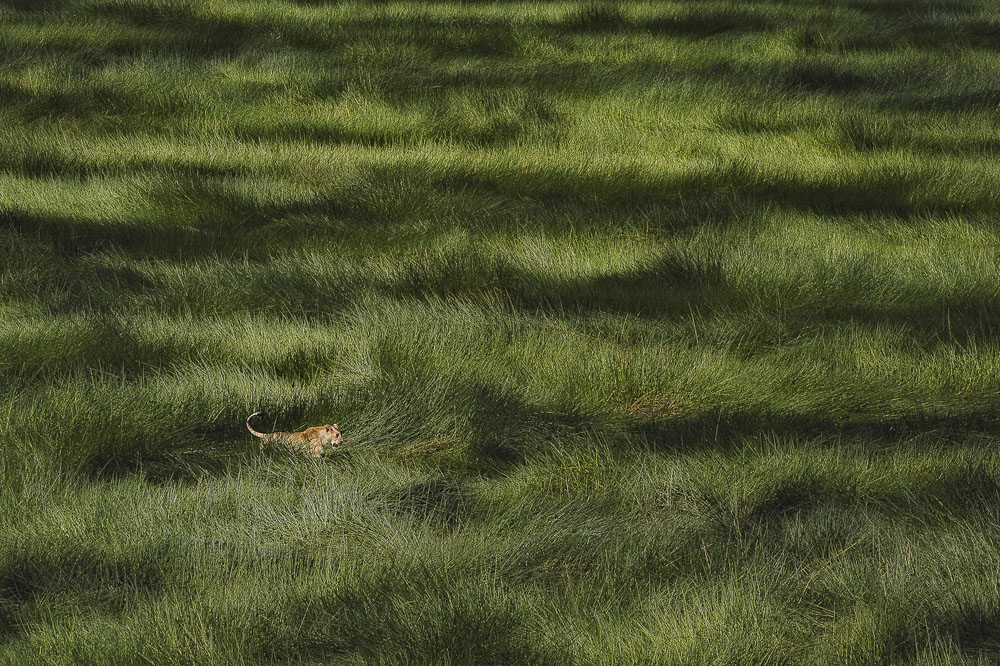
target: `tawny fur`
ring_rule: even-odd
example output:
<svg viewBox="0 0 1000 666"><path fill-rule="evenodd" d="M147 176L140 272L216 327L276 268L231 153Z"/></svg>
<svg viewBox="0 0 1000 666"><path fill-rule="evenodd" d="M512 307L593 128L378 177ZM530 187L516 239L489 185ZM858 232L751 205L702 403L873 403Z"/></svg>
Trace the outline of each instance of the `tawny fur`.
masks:
<svg viewBox="0 0 1000 666"><path fill-rule="evenodd" d="M250 420L262 412L255 412L248 417L246 425L251 434L261 439L261 449L268 444L285 445L293 450L306 453L315 457L322 457L325 446L335 450L343 441L342 435L337 424L309 428L300 432L285 432L261 433L253 429L250 425Z"/></svg>

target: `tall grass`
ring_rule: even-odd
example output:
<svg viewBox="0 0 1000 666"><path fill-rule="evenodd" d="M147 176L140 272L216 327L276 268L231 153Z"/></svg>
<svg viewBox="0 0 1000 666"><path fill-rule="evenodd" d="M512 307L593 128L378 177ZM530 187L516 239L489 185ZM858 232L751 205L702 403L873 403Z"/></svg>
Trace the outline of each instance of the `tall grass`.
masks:
<svg viewBox="0 0 1000 666"><path fill-rule="evenodd" d="M0 7L0 657L11 664L537 663L982 664L1000 655L998 588L1000 385L997 125L1000 13L997 3L918 0L471 3L161 0L13 0ZM270 430L339 423L346 446L321 461L257 448L242 422L261 409Z"/></svg>

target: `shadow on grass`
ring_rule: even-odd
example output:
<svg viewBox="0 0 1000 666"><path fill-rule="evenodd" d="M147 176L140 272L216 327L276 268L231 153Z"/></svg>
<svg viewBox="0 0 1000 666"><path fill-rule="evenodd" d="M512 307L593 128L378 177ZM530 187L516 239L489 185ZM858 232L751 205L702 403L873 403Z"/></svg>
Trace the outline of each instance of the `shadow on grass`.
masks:
<svg viewBox="0 0 1000 666"><path fill-rule="evenodd" d="M984 511L1000 509L1000 483L989 470L981 466L956 467L940 475L917 480L904 488L861 491L855 488L841 488L818 475L783 480L765 497L751 504L742 519L742 529L748 530L756 526L766 526L818 508L834 506L846 512L861 506L878 509L884 515L933 523L942 511L948 514L948 520L968 514L982 516Z"/></svg>
<svg viewBox="0 0 1000 666"><path fill-rule="evenodd" d="M965 654L994 654L1000 646L1000 610L995 601L979 606L965 607L940 619L938 626L942 633L949 634ZM908 641L902 644L909 646L913 643Z"/></svg>
<svg viewBox="0 0 1000 666"><path fill-rule="evenodd" d="M417 257L376 289L387 295L405 299L452 298L495 300L498 295L506 303L526 312L544 311L570 313L591 312L624 313L663 316L689 311L688 304L696 301L703 304L726 300L728 292L719 266L678 253L668 252L616 272L576 277L557 277L533 271L499 256L465 251L445 253L431 257Z"/></svg>
<svg viewBox="0 0 1000 666"><path fill-rule="evenodd" d="M39 213L8 209L0 214L0 234L4 226L9 230L36 240L44 241L63 259L72 259L84 254L113 250L123 251L139 258L151 256L179 257L188 255L189 250L196 255L199 245L203 248L213 240L212 235L192 227L157 225L147 222L132 224L124 224L83 217ZM142 289L143 285L127 277L124 282L137 289Z"/></svg>
<svg viewBox="0 0 1000 666"><path fill-rule="evenodd" d="M600 4L594 3L580 8L560 21L551 23L547 26L556 33L622 33L665 36L695 40L703 39L727 33L757 33L774 31L780 24L775 19L740 8L685 6L683 10L673 15L646 17L636 17L625 12L619 4L606 3Z"/></svg>
<svg viewBox="0 0 1000 666"><path fill-rule="evenodd" d="M436 179L435 185L442 192L464 192L488 194L505 193L536 200L554 211L574 206L598 214L638 215L659 207L664 218L682 208L685 201L713 203L725 220L767 206L782 209L800 210L834 217L857 213L884 214L907 220L924 213L955 214L991 210L995 203L993 194L983 194L983 200L959 200L928 190L921 176L896 170L875 171L861 175L850 175L833 181L811 180L795 174L771 173L750 162L736 162L708 171L691 172L653 178L639 169L612 175L554 173L546 170L534 170L500 177L478 173L458 173Z"/></svg>
<svg viewBox="0 0 1000 666"><path fill-rule="evenodd" d="M880 657L887 663L899 663L913 660L933 645L932 641L945 639L948 645L956 647L963 655L974 658L994 654L1000 645L1000 609L995 600L982 600L979 604L958 601L957 608L936 609L921 613L909 622L893 617L885 628L885 633L882 637Z"/></svg>
<svg viewBox="0 0 1000 666"><path fill-rule="evenodd" d="M392 43L399 47L414 47L433 57L463 56L480 58L505 56L518 52L520 40L512 22L499 19L453 16L438 19L420 14L402 17L385 14L361 18L340 16L333 20L309 22L291 20L278 16L220 16L180 5L129 5L101 3L91 8L89 13L104 20L147 30L149 39L126 44L148 53L186 53L214 56L266 49L298 49L322 52L336 51L345 44L364 45L374 40L378 43Z"/></svg>
<svg viewBox="0 0 1000 666"><path fill-rule="evenodd" d="M401 515L414 517L440 527L449 528L459 525L469 513L469 501L468 494L461 481L441 477L437 477L415 483L403 489L389 500L391 507Z"/></svg>
<svg viewBox="0 0 1000 666"><path fill-rule="evenodd" d="M345 44L364 49L372 43L395 44L399 53L412 53L431 58L467 57L476 58L496 58L514 55L520 50L522 37L511 21L481 17L452 16L439 19L419 14L406 17L384 15L361 18L339 17L332 20L301 21L266 13L260 16L206 12L188 4L135 4L100 2L86 8L83 15L99 19L104 25L130 29L104 45L104 53L115 58L166 56L199 59L293 50L340 55ZM66 4L57 0L15 0L15 9L22 11L58 10ZM60 48L59 38L48 44L47 49ZM328 4L318 1L310 4Z"/></svg>
<svg viewBox="0 0 1000 666"><path fill-rule="evenodd" d="M968 2L960 0L849 0L846 4L848 8L866 15L875 15L888 18L901 18L921 14L943 14L964 15L980 12L980 3L974 1Z"/></svg>
<svg viewBox="0 0 1000 666"><path fill-rule="evenodd" d="M743 519L743 523L748 526L757 523L766 524L780 521L813 508L823 503L847 503L850 499L816 478L803 480L790 480L779 483L770 495L752 504Z"/></svg>
<svg viewBox="0 0 1000 666"><path fill-rule="evenodd" d="M254 449L249 442L219 441L188 434L182 443L161 450L125 451L121 441L117 440L101 447L100 442L81 464L79 469L83 476L96 480L110 480L131 476L138 476L152 483L196 483L208 477L220 475L245 463Z"/></svg>
<svg viewBox="0 0 1000 666"><path fill-rule="evenodd" d="M988 19L966 17L955 14L946 19L932 19L920 14L909 14L902 17L873 22L869 19L837 25L832 23L819 28L805 28L796 41L800 47L811 53L846 53L854 51L886 52L904 49L947 49L959 44L967 48L992 51L1000 50L1000 22Z"/></svg>
<svg viewBox="0 0 1000 666"><path fill-rule="evenodd" d="M995 411L986 409L965 412L935 413L916 411L896 417L851 417L835 419L818 414L766 414L748 410L730 410L719 409L684 417L674 417L658 422L637 423L628 430L638 445L653 451L686 451L706 447L726 450L740 445L749 438L765 433L806 438L820 438L826 441L849 441L870 442L873 448L888 448L905 443L915 445L925 442L930 445L953 444L984 436L989 438L1000 437L1000 418Z"/></svg>
<svg viewBox="0 0 1000 666"><path fill-rule="evenodd" d="M281 45L281 40L275 37L277 31L266 23L250 21L242 17L200 13L191 6L183 3L165 4L130 4L103 2L91 6L88 13L108 23L114 23L142 30L144 34L112 43L112 51L119 56L160 55L190 55L206 58L235 55L248 50Z"/></svg>
<svg viewBox="0 0 1000 666"><path fill-rule="evenodd" d="M397 663L428 663L445 656L456 663L492 665L566 663L561 659L555 662L528 639L530 632L522 612L504 594L500 599L485 596L480 590L443 582L438 574L423 567L386 569L367 575L367 580L342 586L335 591L300 597L271 612L263 614L251 633L250 644L269 663L298 663L302 660L324 661L336 656L353 653L377 661Z"/></svg>
<svg viewBox="0 0 1000 666"><path fill-rule="evenodd" d="M874 83L862 75L847 68L827 63L804 63L791 66L781 75L781 85L790 91L821 92L836 94L850 93L872 87Z"/></svg>
<svg viewBox="0 0 1000 666"><path fill-rule="evenodd" d="M1000 104L1000 87L971 82L956 89L939 91L931 90L915 94L909 93L894 96L887 101L887 105L907 111L978 111L995 110Z"/></svg>
<svg viewBox="0 0 1000 666"><path fill-rule="evenodd" d="M575 419L570 415L550 413L526 403L508 391L481 383L475 383L463 387L458 398L465 400L469 410L467 421L469 432L471 463L473 470L483 473L498 472L515 465L523 464L530 444L573 425Z"/></svg>
<svg viewBox="0 0 1000 666"><path fill-rule="evenodd" d="M164 584L162 572L167 551L142 553L133 559L114 558L86 550L75 550L70 552L22 554L5 560L0 565L0 631L10 636L31 623L29 605L34 605L43 597L76 597L88 607L113 612L126 609L138 598L147 598L160 592Z"/></svg>
<svg viewBox="0 0 1000 666"><path fill-rule="evenodd" d="M36 13L60 11L73 3L63 0L5 0L4 4L7 8L12 9L17 12L32 14Z"/></svg>
<svg viewBox="0 0 1000 666"><path fill-rule="evenodd" d="M91 121L98 125L110 122L128 126L135 117L142 117L142 126L147 129L164 124L167 119L185 109L184 103L175 96L140 95L126 91L109 84L70 81L63 88L43 91L29 89L11 82L0 82L0 97L8 108L18 109L24 117L30 120L47 119L68 119L80 121ZM43 154L35 157L37 168L43 172L50 165L45 162Z"/></svg>
<svg viewBox="0 0 1000 666"><path fill-rule="evenodd" d="M210 218L207 210L189 224L172 224L140 219L125 223L80 216L30 212L16 209L0 212L0 236L4 230L45 242L62 261L79 258L83 255L110 251L123 253L137 259L163 259L190 260L200 258L237 258L245 256L256 258L271 256L279 249L308 245L307 241L333 233L330 228L342 231L343 224L331 222L328 216L343 213L351 220L360 220L360 215L355 211L345 212L338 200L325 200L305 204L232 206L218 216ZM137 272L124 269L118 277L125 281L125 286L141 290L143 286ZM305 209L318 216L311 220L287 220Z"/></svg>

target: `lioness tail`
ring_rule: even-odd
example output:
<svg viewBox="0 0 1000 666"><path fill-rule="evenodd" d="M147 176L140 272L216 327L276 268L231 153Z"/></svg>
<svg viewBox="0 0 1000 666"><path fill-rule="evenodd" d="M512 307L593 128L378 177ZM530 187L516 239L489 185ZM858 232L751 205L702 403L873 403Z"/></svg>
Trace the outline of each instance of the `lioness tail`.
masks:
<svg viewBox="0 0 1000 666"><path fill-rule="evenodd" d="M246 424L248 429L250 433L259 438L263 439L267 436L253 429L250 425L250 420L254 417L258 415L262 414L262 412L255 412L248 416Z"/></svg>

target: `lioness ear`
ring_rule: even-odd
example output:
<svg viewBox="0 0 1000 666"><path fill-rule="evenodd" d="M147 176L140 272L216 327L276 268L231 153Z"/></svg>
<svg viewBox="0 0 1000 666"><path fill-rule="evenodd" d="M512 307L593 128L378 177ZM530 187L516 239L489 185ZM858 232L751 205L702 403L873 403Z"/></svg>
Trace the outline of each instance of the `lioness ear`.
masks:
<svg viewBox="0 0 1000 666"><path fill-rule="evenodd" d="M333 428L339 430L339 427L336 423L335 425L334 423Z"/></svg>

